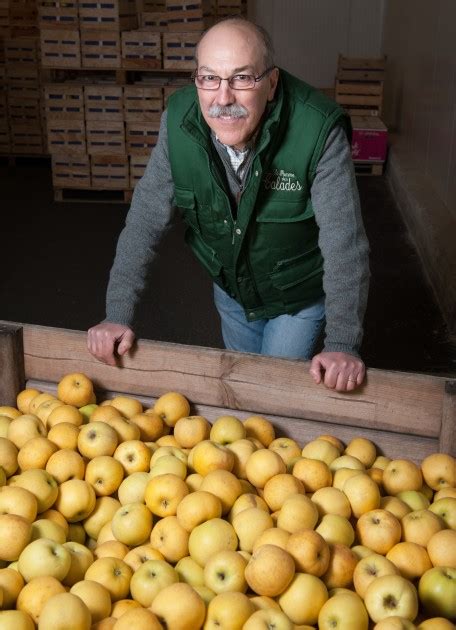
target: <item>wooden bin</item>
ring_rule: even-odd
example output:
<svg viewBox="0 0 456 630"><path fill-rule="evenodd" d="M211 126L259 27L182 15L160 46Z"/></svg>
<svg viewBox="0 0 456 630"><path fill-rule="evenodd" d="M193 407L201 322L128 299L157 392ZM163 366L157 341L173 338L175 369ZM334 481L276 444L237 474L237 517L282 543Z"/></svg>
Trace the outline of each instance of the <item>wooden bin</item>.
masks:
<svg viewBox="0 0 456 630"><path fill-rule="evenodd" d="M79 13L78 8L79 2L76 0L39 0L38 7L38 24L40 28L45 29L57 28L58 29L79 29Z"/></svg>
<svg viewBox="0 0 456 630"><path fill-rule="evenodd" d="M168 31L167 23L168 15L165 11L151 12L147 11L140 14L140 28L142 31L149 30L153 32L162 33Z"/></svg>
<svg viewBox="0 0 456 630"><path fill-rule="evenodd" d="M138 26L137 19L137 12L135 0L104 0L100 1L86 0L80 0L79 5L79 20L81 29L94 29L98 30L103 29L111 31L120 31L133 29Z"/></svg>
<svg viewBox="0 0 456 630"><path fill-rule="evenodd" d="M52 177L53 187L57 189L71 189L78 188L87 189L91 187L90 166L90 159L88 155L82 155L78 157L62 154L56 155L55 153L52 157Z"/></svg>
<svg viewBox="0 0 456 630"><path fill-rule="evenodd" d="M79 30L47 29L40 30L41 44L41 63L43 67L60 68L81 68L81 47Z"/></svg>
<svg viewBox="0 0 456 630"><path fill-rule="evenodd" d="M93 120L86 120L87 147L87 152L91 155L96 154L100 155L125 154L125 126L123 121Z"/></svg>
<svg viewBox="0 0 456 630"><path fill-rule="evenodd" d="M51 119L47 118L47 128L48 146L50 154L62 154L74 156L78 156L86 154L86 134L85 121L82 119Z"/></svg>
<svg viewBox="0 0 456 630"><path fill-rule="evenodd" d="M131 155L150 155L151 151L157 143L159 131L159 122L136 123L126 122L126 152Z"/></svg>
<svg viewBox="0 0 456 630"><path fill-rule="evenodd" d="M201 34L197 32L193 33L163 33L163 67L166 69L184 69L193 70L195 66L194 56L197 44L200 38Z"/></svg>
<svg viewBox="0 0 456 630"><path fill-rule="evenodd" d="M90 355L87 349L87 334L83 332L1 321L0 326L0 402L6 405L15 405L17 393L26 386L55 393L57 384L66 373L83 372L94 381L99 395L109 399L118 393L134 396L150 407L156 398L167 391L179 391L192 403L192 414L205 416L211 421L223 414L232 414L242 419L253 414L263 414L273 422L279 434L291 437L303 444L322 434L333 434L346 443L356 436L362 436L373 441L381 452L392 458L408 458L417 462L433 452L441 451L456 454L456 381L436 376L368 369L365 386L350 393L340 393L315 384L309 373L309 363L216 349L144 340L139 339L133 356L128 354L122 358L117 369L103 364Z"/></svg>
<svg viewBox="0 0 456 630"><path fill-rule="evenodd" d="M39 52L39 37L16 37L14 38L9 38L4 40L4 55L6 64L17 64L38 66L40 61Z"/></svg>
<svg viewBox="0 0 456 630"><path fill-rule="evenodd" d="M124 113L124 118L126 122L152 122L159 121L161 117L163 109L163 95L162 88L156 87L133 85L125 85L123 91Z"/></svg>
<svg viewBox="0 0 456 630"><path fill-rule="evenodd" d="M206 0L193 1L189 2L185 0L166 0L166 5L168 30L182 32L196 31L201 32L210 25L212 15L211 10L211 2Z"/></svg>
<svg viewBox="0 0 456 630"><path fill-rule="evenodd" d="M233 15L246 15L247 11L247 0L216 0L216 10L217 18L221 18L226 17Z"/></svg>
<svg viewBox="0 0 456 630"><path fill-rule="evenodd" d="M39 123L21 123L15 124L17 123L10 124L10 141L11 151L13 154L32 155L40 155L46 153L45 149L43 136L41 127Z"/></svg>
<svg viewBox="0 0 456 630"><path fill-rule="evenodd" d="M81 30L81 50L82 66L90 68L121 68L121 56L120 33L116 31L98 30Z"/></svg>
<svg viewBox="0 0 456 630"><path fill-rule="evenodd" d="M386 57L378 58L352 58L339 55L338 62L338 67L335 84L335 100L340 104L352 115L368 115L381 116L386 64Z"/></svg>
<svg viewBox="0 0 456 630"><path fill-rule="evenodd" d="M130 188L129 173L129 165L128 156L124 155L91 155L91 176L92 188L97 189L107 189L124 190Z"/></svg>
<svg viewBox="0 0 456 630"><path fill-rule="evenodd" d="M162 64L161 34L148 31L137 31L123 31L121 38L122 67L130 69L152 69L161 68Z"/></svg>
<svg viewBox="0 0 456 630"><path fill-rule="evenodd" d="M25 98L9 95L8 100L8 118L11 124L27 124L34 125L41 129L41 108L39 99Z"/></svg>
<svg viewBox="0 0 456 630"><path fill-rule="evenodd" d="M84 100L83 85L51 83L44 86L44 101L46 117L50 119L65 119L70 120L75 119L84 120Z"/></svg>
<svg viewBox="0 0 456 630"><path fill-rule="evenodd" d="M36 0L10 0L9 5L9 25L16 30L26 29L27 30L36 28L38 23L38 16Z"/></svg>
<svg viewBox="0 0 456 630"><path fill-rule="evenodd" d="M130 155L130 188L134 189L139 180L141 179L146 169L150 156L151 155ZM152 148L151 153L154 152Z"/></svg>
<svg viewBox="0 0 456 630"><path fill-rule="evenodd" d="M84 85L84 92L85 116L87 121L99 120L106 121L123 121L123 90L122 86L116 85Z"/></svg>
<svg viewBox="0 0 456 630"><path fill-rule="evenodd" d="M9 64L6 67L6 79L8 94L12 96L16 96L22 98L40 99L40 82L39 69L37 65Z"/></svg>

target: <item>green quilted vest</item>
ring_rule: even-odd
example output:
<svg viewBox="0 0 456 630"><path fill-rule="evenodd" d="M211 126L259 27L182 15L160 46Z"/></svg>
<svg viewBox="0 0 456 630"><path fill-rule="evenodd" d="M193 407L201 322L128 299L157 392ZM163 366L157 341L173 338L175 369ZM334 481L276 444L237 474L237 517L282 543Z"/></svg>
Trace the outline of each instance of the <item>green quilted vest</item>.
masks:
<svg viewBox="0 0 456 630"><path fill-rule="evenodd" d="M186 240L197 258L215 282L242 305L248 320L271 318L284 313L293 314L322 297L323 258L318 245L318 230L310 198L310 190L318 162L330 131L337 124L342 124L350 134L349 118L337 104L312 87L281 70L279 83L274 101L268 104L265 118L256 144L254 158L238 205L236 217L232 214L224 169L212 143L210 130L201 113L195 87L190 85L173 94L168 101L168 136L170 161L175 189L175 204L180 210L187 227Z"/></svg>

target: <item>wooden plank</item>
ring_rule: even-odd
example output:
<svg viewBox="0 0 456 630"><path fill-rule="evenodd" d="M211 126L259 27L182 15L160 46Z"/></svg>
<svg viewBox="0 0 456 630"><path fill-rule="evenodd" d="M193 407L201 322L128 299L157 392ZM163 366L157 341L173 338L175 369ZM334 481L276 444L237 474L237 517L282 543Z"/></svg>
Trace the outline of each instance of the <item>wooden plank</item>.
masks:
<svg viewBox="0 0 456 630"><path fill-rule="evenodd" d="M393 372L370 369L364 386L352 393L341 394L314 384L308 372L309 363L191 346L140 340L132 356L124 357L120 363L121 369L101 364L88 353L86 346L86 334L82 332L28 325L24 325L25 377L57 382L66 372L83 371L102 389L129 392L134 395L159 395L173 389L180 391L195 403L268 414L323 421L396 433L407 433L428 438L438 438L441 428L445 382L444 378L411 373ZM451 443L444 447L455 449Z"/></svg>
<svg viewBox="0 0 456 630"><path fill-rule="evenodd" d="M445 391L443 405L442 423L439 442L439 450L446 451L454 451L456 443L456 380L452 380L445 383Z"/></svg>
<svg viewBox="0 0 456 630"><path fill-rule="evenodd" d="M17 393L25 387L24 356L22 327L18 325L6 322L0 322L0 364L2 371L0 379L0 404L14 406L16 405L16 401Z"/></svg>

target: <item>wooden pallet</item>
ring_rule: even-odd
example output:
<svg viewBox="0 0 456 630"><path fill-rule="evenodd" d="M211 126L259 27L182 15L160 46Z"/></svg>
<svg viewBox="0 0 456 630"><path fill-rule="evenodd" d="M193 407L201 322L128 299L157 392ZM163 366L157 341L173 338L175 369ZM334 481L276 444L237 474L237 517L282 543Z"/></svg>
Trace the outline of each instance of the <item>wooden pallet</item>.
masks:
<svg viewBox="0 0 456 630"><path fill-rule="evenodd" d="M378 176L383 175L384 167L384 162L358 162L354 161L355 172L357 176Z"/></svg>
<svg viewBox="0 0 456 630"><path fill-rule="evenodd" d="M78 157L63 155L54 155L52 157L52 180L54 189L60 189L67 188L71 189L80 188L86 189L91 187L90 166L90 159L88 155L82 155Z"/></svg>
<svg viewBox="0 0 456 630"><path fill-rule="evenodd" d="M309 362L275 358L252 354L139 339L134 351L121 358L117 368L105 365L88 354L86 332L7 322L0 322L0 401L6 405L15 405L18 392L26 386L55 393L58 381L67 373L82 372L92 379L99 395L108 398L119 392L136 397L149 407L162 394L169 391L179 391L191 401L193 414L205 416L211 421L223 414L232 414L242 419L252 414L263 414L273 422L278 434L289 436L303 444L322 434L333 434L346 443L356 436L362 436L373 441L381 452L392 458L408 458L418 462L428 455L438 451L456 454L456 380L431 375L388 371L368 368L365 384L351 393L340 393L315 384L309 373Z"/></svg>
<svg viewBox="0 0 456 630"><path fill-rule="evenodd" d="M91 187L86 189L78 188L54 188L54 202L88 203L92 204L95 203L108 204L116 203L127 204L131 202L132 192L131 188L119 190L102 188L100 189Z"/></svg>

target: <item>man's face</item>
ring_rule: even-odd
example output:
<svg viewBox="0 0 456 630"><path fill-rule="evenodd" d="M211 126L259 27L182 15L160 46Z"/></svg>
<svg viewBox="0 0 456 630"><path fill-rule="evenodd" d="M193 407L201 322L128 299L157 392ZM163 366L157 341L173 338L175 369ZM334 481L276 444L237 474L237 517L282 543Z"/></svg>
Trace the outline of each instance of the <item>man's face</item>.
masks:
<svg viewBox="0 0 456 630"><path fill-rule="evenodd" d="M274 69L261 80L256 83L252 90L233 90L226 81L222 81L218 90L206 90L198 89L198 95L203 117L222 143L239 148L243 148L257 129L268 101L272 100L278 80L278 70ZM236 74L250 74L256 77L265 72L263 49L256 33L244 25L225 24L214 28L205 35L198 47L198 74L216 75L226 79ZM220 114L214 116L219 108L224 108Z"/></svg>

